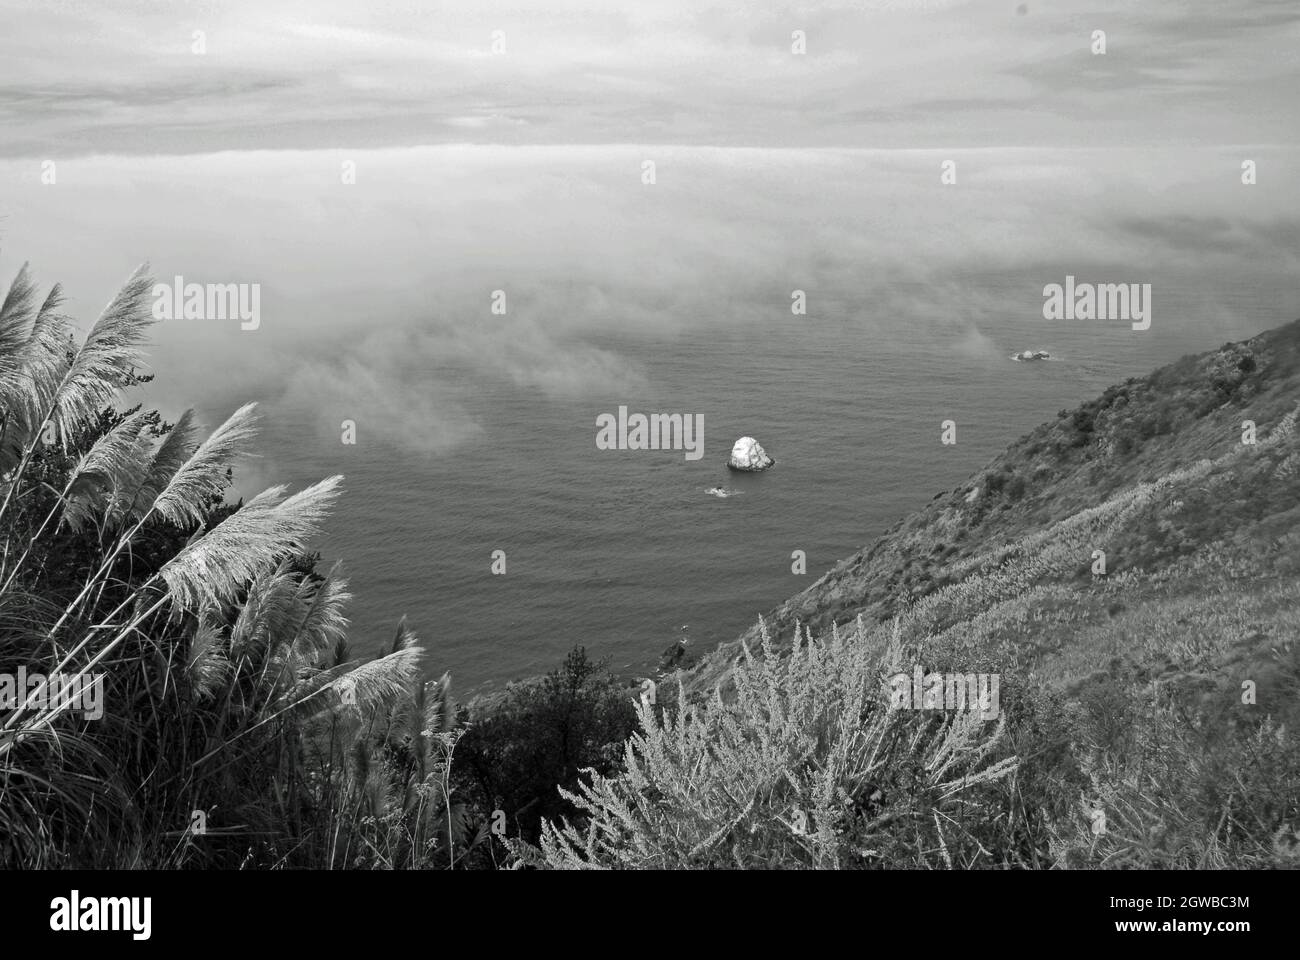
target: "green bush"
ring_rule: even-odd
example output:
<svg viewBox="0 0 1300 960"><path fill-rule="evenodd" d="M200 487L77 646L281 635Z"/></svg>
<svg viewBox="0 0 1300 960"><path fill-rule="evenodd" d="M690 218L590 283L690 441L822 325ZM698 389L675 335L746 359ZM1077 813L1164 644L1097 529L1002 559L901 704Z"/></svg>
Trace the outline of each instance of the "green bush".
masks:
<svg viewBox="0 0 1300 960"><path fill-rule="evenodd" d="M633 704L638 691L610 673L605 662L592 662L581 645L569 652L562 666L540 679L512 684L485 709L466 711L467 729L459 744L455 779L473 808L473 816L485 823L496 809L505 812L507 834L536 843L542 819L576 814L558 789L576 790L583 768L610 775L618 769L625 741L637 727Z"/></svg>

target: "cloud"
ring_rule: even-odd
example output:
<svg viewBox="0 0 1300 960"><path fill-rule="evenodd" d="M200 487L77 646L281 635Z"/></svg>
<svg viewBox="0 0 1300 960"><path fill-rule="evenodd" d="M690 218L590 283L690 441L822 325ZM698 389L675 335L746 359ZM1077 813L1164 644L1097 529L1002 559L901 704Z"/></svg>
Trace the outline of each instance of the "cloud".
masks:
<svg viewBox="0 0 1300 960"><path fill-rule="evenodd" d="M156 5L117 0L67 6L0 0L11 28L0 35L0 87L13 92L2 109L8 135L0 149L12 156L159 151L189 153L266 147L387 146L444 143L469 138L482 143L629 143L642 141L759 146L901 146L1187 142L1294 142L1298 124L1293 90L1300 67L1291 53L1300 39L1300 15L1288 1L1230 0L1200 7L1111 0L1090 6L1085 19L1067 4L1037 7L1025 17L1003 2L817 2L769 6L754 0L727 0L707 5L677 0L613 8L599 0L418 5L401 0L207 3ZM1089 54L1091 30L1108 30L1107 56ZM797 28L807 36L807 55L791 54L791 34ZM191 53L193 31L204 30L206 54ZM492 54L493 31L503 31L507 53Z"/></svg>
<svg viewBox="0 0 1300 960"><path fill-rule="evenodd" d="M311 411L311 422L321 444L341 443L344 421L351 421L359 437L373 450L375 444L430 455L443 454L483 432L482 427L472 419L463 406L429 381L417 378L404 380L392 378L392 358L381 356L382 364L366 364L355 358L340 357L327 360L312 360L300 363L290 373L282 394L277 398L272 408Z"/></svg>
<svg viewBox="0 0 1300 960"><path fill-rule="evenodd" d="M355 419L368 436L403 449L442 455L493 437L483 398L513 394L526 404L637 402L663 389L663 362L697 339L740 344L759 338L796 332L814 338L823 323L858 331L865 351L882 339L915 338L933 352L976 358L1005 354L994 333L1010 320L1040 318L1042 286L1072 273L1106 279L1178 283L1210 302L1210 277L1269 286L1295 268L1300 222L1277 197L1300 175L1300 151L1258 150L1261 186L1240 185L1238 150L883 150L590 146L446 146L366 151L256 151L192 157L108 157L60 162L58 186L41 185L39 163L0 160L6 218L0 221L0 251L31 260L40 276L60 280L73 298L70 311L85 325L136 264L147 259L163 280L261 284L262 325L244 332L237 321L166 321L157 328L150 398L173 411L198 400L215 421L240 400L260 400L268 422L302 422L322 444L337 445L341 419ZM790 314L791 291L808 295L808 317ZM940 163L955 160L958 185L940 185ZM657 184L641 183L641 162L656 160ZM355 164L356 184L340 183L342 162ZM505 315L490 309L497 290L506 293Z"/></svg>
<svg viewBox="0 0 1300 960"><path fill-rule="evenodd" d="M475 129L485 129L497 126L524 125L529 121L520 118L510 117L495 113L487 116L462 116L445 118L443 122L449 126L460 128Z"/></svg>

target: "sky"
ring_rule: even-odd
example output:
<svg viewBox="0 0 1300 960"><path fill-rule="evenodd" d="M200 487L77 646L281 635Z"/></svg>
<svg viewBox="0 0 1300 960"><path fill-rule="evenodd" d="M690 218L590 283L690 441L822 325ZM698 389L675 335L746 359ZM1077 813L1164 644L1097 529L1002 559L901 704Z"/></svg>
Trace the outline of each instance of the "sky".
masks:
<svg viewBox="0 0 1300 960"><path fill-rule="evenodd" d="M0 0L0 155L64 157L98 153L181 154L250 149L372 148L427 144L671 144L768 147L976 147L1171 144L1294 144L1298 131L1295 91L1300 88L1300 7L1292 0L823 0L806 4L746 0L365 0L193 0ZM1106 55L1092 53L1094 30L1106 31ZM796 29L806 36L806 54L791 51ZM195 31L202 31L203 54L195 53Z"/></svg>

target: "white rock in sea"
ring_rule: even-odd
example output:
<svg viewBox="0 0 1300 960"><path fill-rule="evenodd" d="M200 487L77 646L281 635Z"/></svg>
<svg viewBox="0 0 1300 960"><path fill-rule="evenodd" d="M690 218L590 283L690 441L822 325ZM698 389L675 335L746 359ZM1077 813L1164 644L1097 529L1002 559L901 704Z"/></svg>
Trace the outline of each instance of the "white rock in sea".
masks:
<svg viewBox="0 0 1300 960"><path fill-rule="evenodd" d="M761 471L773 465L775 461L769 457L758 442L753 437L745 436L740 438L735 442L728 461L728 465L732 470L747 471Z"/></svg>

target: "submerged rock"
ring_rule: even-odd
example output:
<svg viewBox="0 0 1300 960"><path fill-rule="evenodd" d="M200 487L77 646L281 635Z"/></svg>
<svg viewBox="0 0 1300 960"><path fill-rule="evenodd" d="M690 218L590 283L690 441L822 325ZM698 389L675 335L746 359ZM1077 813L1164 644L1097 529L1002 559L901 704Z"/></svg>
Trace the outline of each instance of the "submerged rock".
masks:
<svg viewBox="0 0 1300 960"><path fill-rule="evenodd" d="M746 436L738 439L734 445L728 460L728 467L734 470L743 471L761 471L771 466L776 462L768 456L759 443L754 438Z"/></svg>

